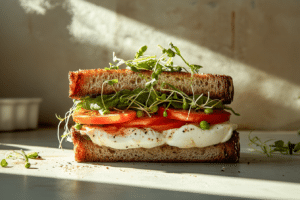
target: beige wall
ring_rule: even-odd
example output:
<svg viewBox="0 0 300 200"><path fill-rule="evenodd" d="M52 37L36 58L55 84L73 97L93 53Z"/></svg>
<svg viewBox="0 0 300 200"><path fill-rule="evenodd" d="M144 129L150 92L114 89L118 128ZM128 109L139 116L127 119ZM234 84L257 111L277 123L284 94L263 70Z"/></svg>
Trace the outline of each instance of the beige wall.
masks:
<svg viewBox="0 0 300 200"><path fill-rule="evenodd" d="M72 106L72 100L68 98L68 86L67 73L71 70L106 67L112 60L112 51L116 52L117 56L127 59L132 58L138 48L147 43L150 53L160 53L157 44L165 46L171 41L180 48L182 53L188 61L205 66L201 72L225 74L233 76L235 87L235 97L232 106L237 111L241 113L241 117L232 116L232 121L239 124L241 128L252 129L294 130L300 129L300 59L300 1L271 0L267 1L248 0L242 1L226 1L168 0L162 1L140 0L108 0L104 1L88 0L0 0L0 97L43 97L40 113L40 123L54 125L58 123L55 117L55 113L62 115Z"/></svg>

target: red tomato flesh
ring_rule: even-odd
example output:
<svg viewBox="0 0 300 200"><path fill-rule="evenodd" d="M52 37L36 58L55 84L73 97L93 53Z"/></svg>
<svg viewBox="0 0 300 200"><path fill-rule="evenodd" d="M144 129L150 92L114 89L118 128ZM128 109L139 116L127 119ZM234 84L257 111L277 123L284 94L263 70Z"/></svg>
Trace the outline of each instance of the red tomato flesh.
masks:
<svg viewBox="0 0 300 200"><path fill-rule="evenodd" d="M186 122L177 120L166 120L162 122L157 124L153 124L149 126L149 128L153 128L152 129L157 131L160 132L167 130L176 128L180 128L182 126L186 124Z"/></svg>
<svg viewBox="0 0 300 200"><path fill-rule="evenodd" d="M130 121L136 118L136 112L132 110L122 111L110 111L110 114L101 115L98 111L89 111L82 109L78 111L77 110L74 114L73 112L73 121L74 121L81 124L111 124L122 123Z"/></svg>
<svg viewBox="0 0 300 200"><path fill-rule="evenodd" d="M183 121L193 123L199 123L202 121L206 121L211 124L216 124L225 122L229 120L231 115L230 113L223 110L214 110L213 113L209 114L203 113L205 112L195 111L191 110L189 114L188 111L189 110L178 110L170 108L169 108L165 111L167 112L167 116L166 118ZM158 111L159 116L163 116L163 111L164 113L165 109L166 108L160 107Z"/></svg>
<svg viewBox="0 0 300 200"><path fill-rule="evenodd" d="M150 117L147 116L138 118L136 118L130 121L123 124L122 125L126 127L146 127L152 124L164 122L162 121L166 120L170 120L168 119L167 119L161 116L157 115L154 115Z"/></svg>
<svg viewBox="0 0 300 200"><path fill-rule="evenodd" d="M119 124L107 125L100 127L99 128L105 131L110 134L123 135L124 135L124 129L127 128L133 127L136 128L151 128L156 131L161 132L165 130L177 128L179 128L184 125L186 124L186 122L177 120L167 119L166 118L162 120L164 121L153 121L153 123L148 123L148 125L144 125L140 124L138 126L135 122L134 124L136 125L128 125L127 122ZM151 119L146 119L147 122L151 121L149 120Z"/></svg>

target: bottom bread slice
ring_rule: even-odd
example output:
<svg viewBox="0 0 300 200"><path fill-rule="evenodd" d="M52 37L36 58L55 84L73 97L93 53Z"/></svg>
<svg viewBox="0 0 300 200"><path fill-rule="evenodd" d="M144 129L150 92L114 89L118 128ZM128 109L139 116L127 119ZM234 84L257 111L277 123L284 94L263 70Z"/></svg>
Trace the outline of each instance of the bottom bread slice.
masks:
<svg viewBox="0 0 300 200"><path fill-rule="evenodd" d="M114 149L109 147L103 146L99 146L95 144L90 140L86 139L86 137L80 134L73 126L71 130L73 144L74 142L75 160L78 162L211 162L234 163L239 162L240 152L239 133L236 131L233 132L231 139L226 142L206 147L198 148L197 147L191 148L180 148L168 145L164 145L148 149L146 148L120 149Z"/></svg>

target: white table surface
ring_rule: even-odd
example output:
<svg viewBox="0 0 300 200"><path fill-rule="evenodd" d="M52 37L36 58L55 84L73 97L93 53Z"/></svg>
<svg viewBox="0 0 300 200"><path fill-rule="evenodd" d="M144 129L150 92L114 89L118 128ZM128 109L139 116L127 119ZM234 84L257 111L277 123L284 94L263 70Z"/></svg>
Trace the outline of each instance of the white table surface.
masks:
<svg viewBox="0 0 300 200"><path fill-rule="evenodd" d="M18 150L22 149L26 152L38 151L44 160L31 160L31 169L24 168L24 163L14 160L7 160L9 164L6 168L0 167L0 199L42 199L84 199L197 199L201 198L206 199L300 199L300 155L285 155L277 154L271 157L255 152L248 145L248 135L251 131L240 131L241 153L240 162L236 164L194 163L88 163L78 163L74 160L73 145L67 141L63 143L64 150L58 149L58 143L55 129L41 129L32 131L0 132L0 160L4 158L5 153L11 150ZM287 141L300 142L300 137L296 131L284 132L261 132L255 131L250 135L258 136L264 140L273 138Z"/></svg>

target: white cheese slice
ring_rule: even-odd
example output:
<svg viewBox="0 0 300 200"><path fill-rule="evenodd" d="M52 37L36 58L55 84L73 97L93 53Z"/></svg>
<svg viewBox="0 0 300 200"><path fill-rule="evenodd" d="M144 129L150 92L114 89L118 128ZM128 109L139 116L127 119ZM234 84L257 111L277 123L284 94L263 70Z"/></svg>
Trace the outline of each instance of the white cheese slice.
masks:
<svg viewBox="0 0 300 200"><path fill-rule="evenodd" d="M179 128L167 130L161 133L154 130L150 128L125 128L123 136L119 134L113 135L108 133L102 129L86 127L86 130L80 130L80 134L87 135L91 138L92 142L100 146L105 146L117 149L142 148L151 148L163 145L164 144L181 148L202 147L210 146L228 141L231 138L233 131L237 129L237 125L226 122L220 124L212 125L209 130L203 130L196 126L192 124L188 124L183 126Z"/></svg>

